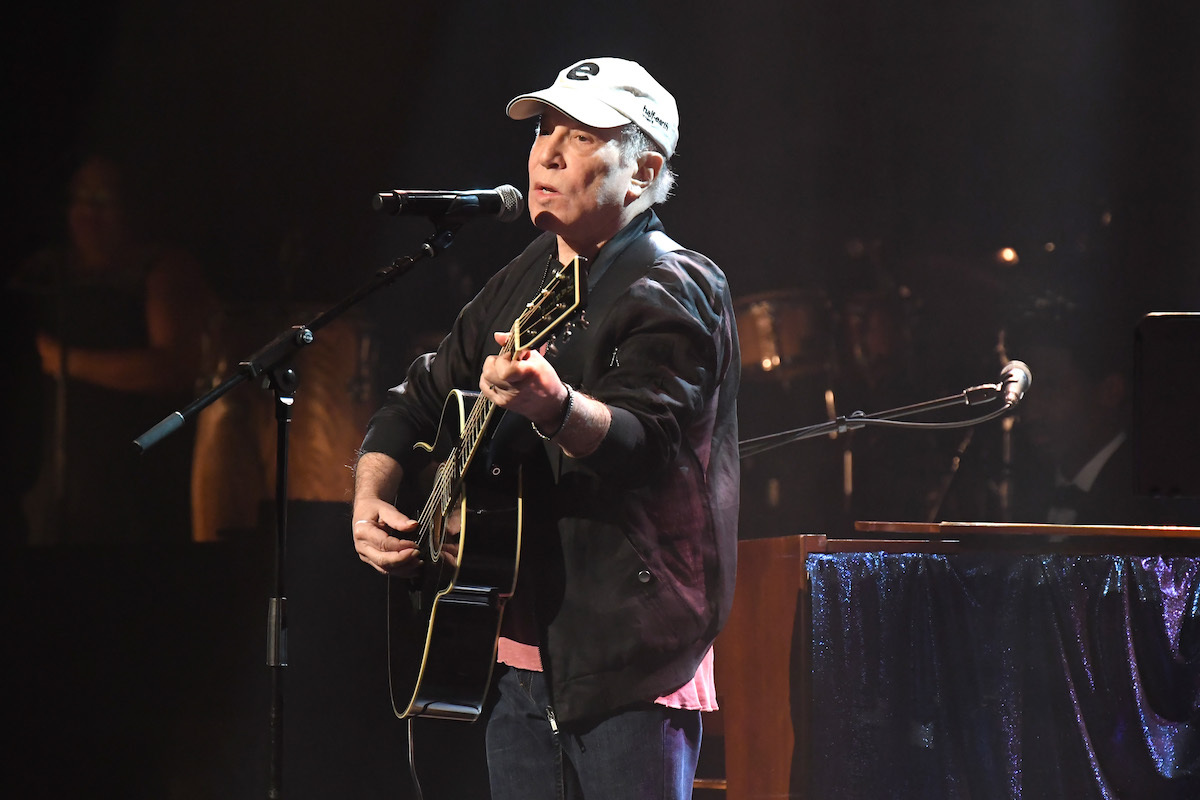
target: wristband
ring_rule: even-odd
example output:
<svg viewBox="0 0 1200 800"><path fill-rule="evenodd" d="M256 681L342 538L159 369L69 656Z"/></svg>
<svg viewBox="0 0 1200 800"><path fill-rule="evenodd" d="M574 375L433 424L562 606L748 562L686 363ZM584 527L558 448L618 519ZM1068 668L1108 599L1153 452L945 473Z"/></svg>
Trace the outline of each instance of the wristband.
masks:
<svg viewBox="0 0 1200 800"><path fill-rule="evenodd" d="M533 430L538 436L544 440L549 441L562 432L571 416L573 408L574 390L570 385L564 383L567 393L567 397L565 405L565 409L560 423L553 433L547 435L540 430L536 424L531 421L531 426Z"/></svg>

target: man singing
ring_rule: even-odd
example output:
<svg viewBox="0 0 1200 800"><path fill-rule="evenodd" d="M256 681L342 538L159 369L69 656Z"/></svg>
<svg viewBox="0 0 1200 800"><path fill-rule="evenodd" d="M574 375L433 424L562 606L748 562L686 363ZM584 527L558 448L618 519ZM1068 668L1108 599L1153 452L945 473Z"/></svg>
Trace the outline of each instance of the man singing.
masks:
<svg viewBox="0 0 1200 800"><path fill-rule="evenodd" d="M416 541L419 524L393 506L403 477L422 470L427 453L413 444L434 441L444 400L453 389L477 389L505 414L513 452L523 453L525 526L517 588L506 605L498 645L498 696L487 722L488 767L493 800L690 798L701 740L701 711L715 709L711 646L727 617L734 588L739 486L736 403L741 368L733 308L725 275L711 260L668 239L652 207L667 200L674 179L670 164L678 139L678 113L673 96L637 63L613 58L591 58L564 68L551 87L514 98L506 108L511 119L538 119L528 160L530 216L542 233L467 304L435 353L417 359L370 422L356 469L353 535L359 557L383 574L405 578L428 567ZM587 324L557 352L504 348L510 327L554 272L579 256L587 263Z"/></svg>

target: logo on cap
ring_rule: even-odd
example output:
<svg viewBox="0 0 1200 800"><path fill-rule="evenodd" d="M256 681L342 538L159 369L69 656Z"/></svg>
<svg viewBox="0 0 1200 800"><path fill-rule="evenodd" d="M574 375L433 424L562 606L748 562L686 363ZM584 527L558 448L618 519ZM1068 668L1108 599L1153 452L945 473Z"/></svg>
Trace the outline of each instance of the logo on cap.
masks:
<svg viewBox="0 0 1200 800"><path fill-rule="evenodd" d="M643 106L643 115L647 121L660 127L666 131L669 127L669 123L663 119L652 109L648 106Z"/></svg>
<svg viewBox="0 0 1200 800"><path fill-rule="evenodd" d="M590 61L588 62L582 62L574 67L567 73L565 77L570 80L578 80L585 81L598 74L600 70L600 66Z"/></svg>

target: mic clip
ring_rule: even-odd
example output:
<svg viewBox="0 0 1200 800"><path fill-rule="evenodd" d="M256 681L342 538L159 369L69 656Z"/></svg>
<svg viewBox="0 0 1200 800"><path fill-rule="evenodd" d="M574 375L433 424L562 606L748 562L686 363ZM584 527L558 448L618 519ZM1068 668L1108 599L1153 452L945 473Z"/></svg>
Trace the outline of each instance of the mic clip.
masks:
<svg viewBox="0 0 1200 800"><path fill-rule="evenodd" d="M992 401L1001 395L1003 388L1002 384L998 383L978 385L965 389L963 393L964 402L967 406L976 405Z"/></svg>

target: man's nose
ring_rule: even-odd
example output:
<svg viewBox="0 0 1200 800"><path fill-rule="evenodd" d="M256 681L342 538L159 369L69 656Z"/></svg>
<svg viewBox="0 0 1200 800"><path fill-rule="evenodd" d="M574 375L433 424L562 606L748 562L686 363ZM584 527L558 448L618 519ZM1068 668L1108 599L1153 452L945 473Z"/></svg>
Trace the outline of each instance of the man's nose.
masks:
<svg viewBox="0 0 1200 800"><path fill-rule="evenodd" d="M554 134L539 137L539 139L535 144L535 160L541 165L548 167L558 167L562 165L562 159L561 138Z"/></svg>

